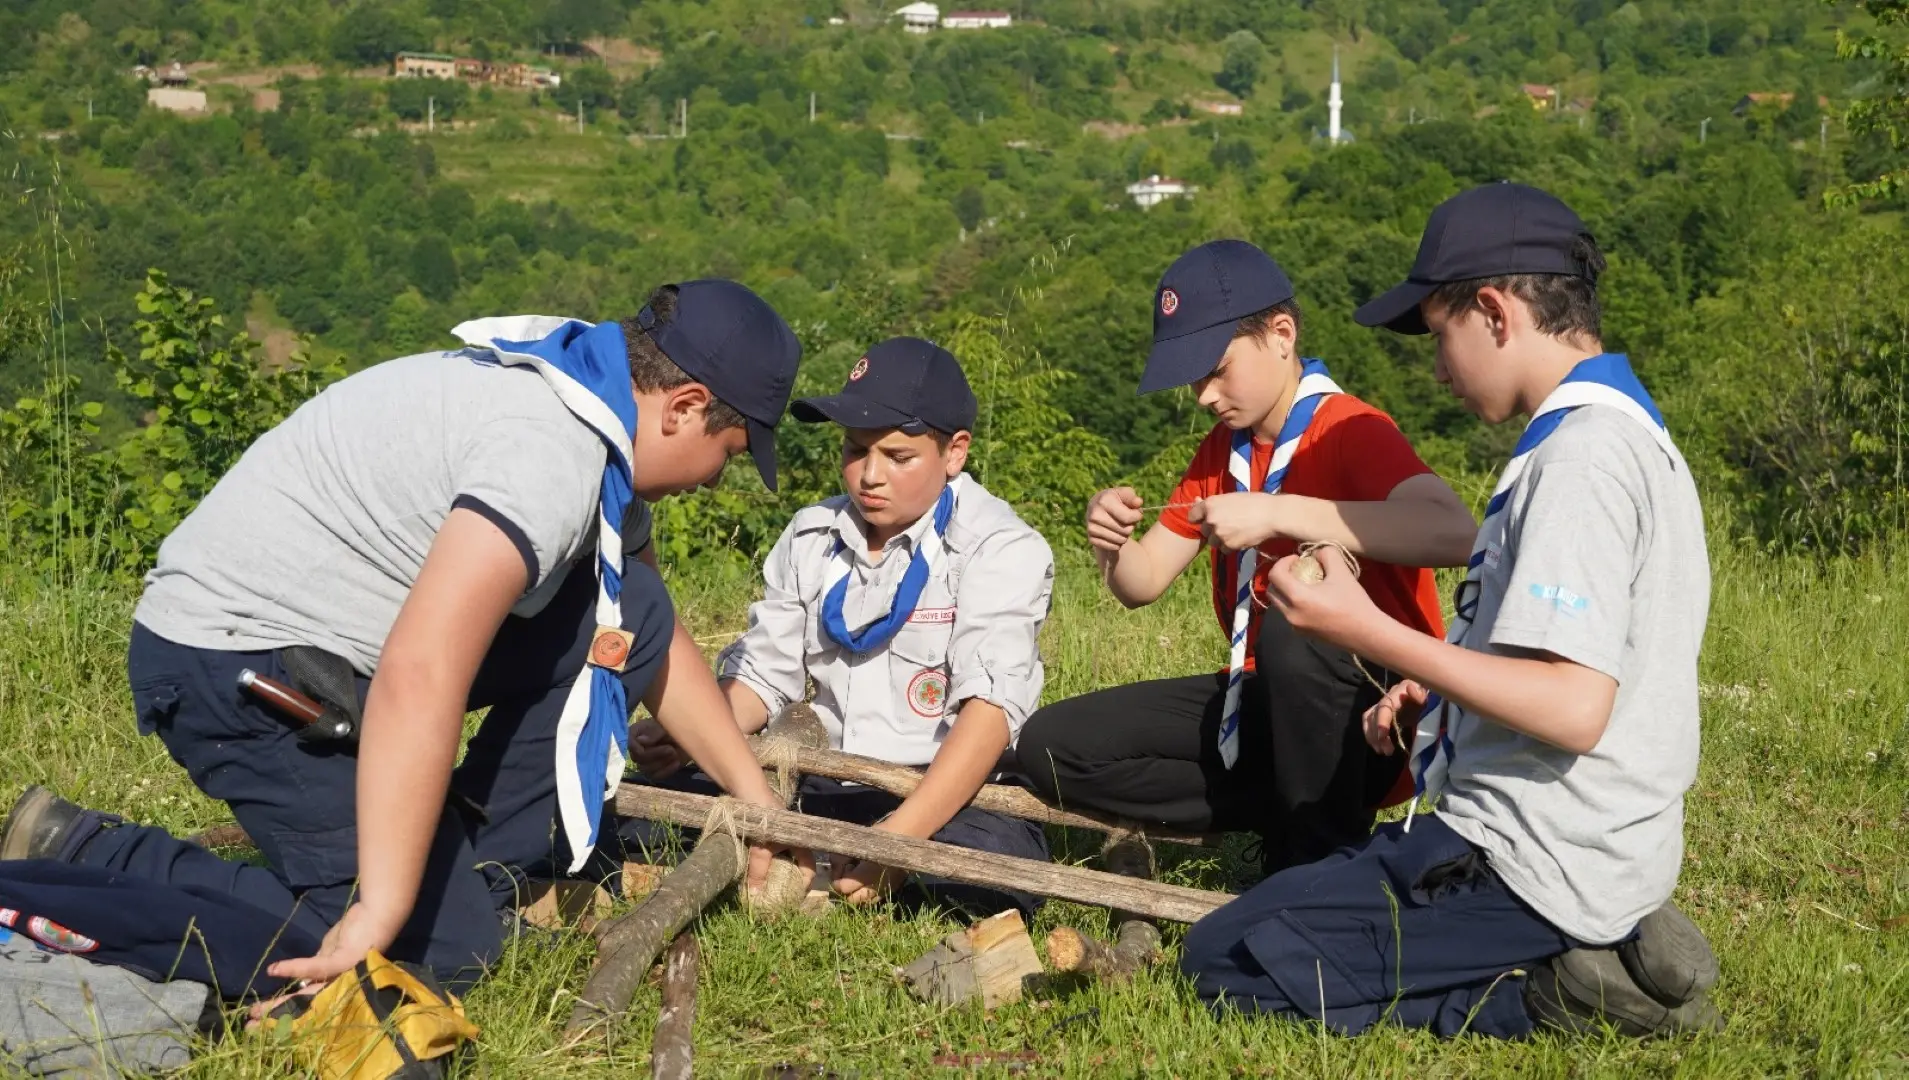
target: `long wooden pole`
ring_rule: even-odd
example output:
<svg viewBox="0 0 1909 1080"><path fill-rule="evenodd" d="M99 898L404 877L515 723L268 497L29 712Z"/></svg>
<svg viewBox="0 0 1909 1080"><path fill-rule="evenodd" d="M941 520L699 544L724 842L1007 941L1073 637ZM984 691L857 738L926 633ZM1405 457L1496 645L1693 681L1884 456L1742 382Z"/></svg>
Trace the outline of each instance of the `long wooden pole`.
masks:
<svg viewBox="0 0 1909 1080"><path fill-rule="evenodd" d="M728 800L729 817L740 837L836 853L910 871L1001 888L1008 888L1190 924L1232 899L1232 895L1134 879L1083 868L972 850L783 810L776 810ZM641 785L623 784L615 796L618 813L630 817L697 827L710 817L718 798Z"/></svg>
<svg viewBox="0 0 1909 1080"><path fill-rule="evenodd" d="M697 987L698 946L694 934L686 932L678 935L666 954L659 1015L652 1044L652 1080L693 1080L693 1029Z"/></svg>
<svg viewBox="0 0 1909 1080"><path fill-rule="evenodd" d="M1031 821L1119 834L1142 833L1150 840L1194 846L1209 846L1214 839L1196 834L1157 833L1138 823L1092 812L1070 811L1049 806L1025 789L1014 785L991 784L983 786L969 804L973 807ZM865 785L905 798L920 784L923 774L918 768L888 763L832 749L803 747L795 749L795 764L802 773ZM770 738L754 740L758 755L766 761L773 757Z"/></svg>

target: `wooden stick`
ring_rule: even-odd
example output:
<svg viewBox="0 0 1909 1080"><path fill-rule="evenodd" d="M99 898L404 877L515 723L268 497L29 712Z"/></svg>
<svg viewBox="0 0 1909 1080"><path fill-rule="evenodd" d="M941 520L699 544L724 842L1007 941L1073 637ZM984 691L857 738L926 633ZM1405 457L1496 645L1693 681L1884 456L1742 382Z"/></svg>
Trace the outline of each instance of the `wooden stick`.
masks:
<svg viewBox="0 0 1909 1080"><path fill-rule="evenodd" d="M1137 919L1129 919L1120 925L1117 942L1111 946L1071 927L1062 926L1052 930L1045 941L1048 963L1058 971L1090 974L1113 979L1126 979L1157 960L1160 953L1160 934L1150 923Z"/></svg>
<svg viewBox="0 0 1909 1080"><path fill-rule="evenodd" d="M1232 895L1133 879L1083 868L972 850L782 810L730 802L731 815L738 833L749 839L826 851L906 870L1001 888L1008 888L1190 924L1230 900ZM624 783L616 796L617 811L626 816L695 826L706 819L717 800L713 797Z"/></svg>
<svg viewBox="0 0 1909 1080"><path fill-rule="evenodd" d="M1024 788L1015 785L991 784L983 786L969 804L973 807L1031 821L1093 830L1105 833L1144 833L1149 839L1191 846L1211 846L1217 839L1194 834L1155 833L1139 823L1085 811L1069 811L1049 806ZM870 786L904 798L911 794L922 780L923 772L913 767L888 763L836 750L804 747L795 752L796 765L804 775L813 775ZM759 756L766 756L767 738L753 740Z"/></svg>
<svg viewBox="0 0 1909 1080"><path fill-rule="evenodd" d="M660 952L727 888L737 882L747 868L747 852L742 844L721 830L713 834L705 830L693 851L663 877L649 899L626 915L598 926L599 960L573 1007L565 1033L572 1041L583 1036L597 1023L625 1012L636 990ZM778 737L797 744L826 737L810 712L807 716L793 709L785 709L769 727ZM638 813L631 816L700 828L710 823L717 799L695 796L704 800L704 813L690 820ZM778 768L769 779L786 806L792 801L799 786L799 774Z"/></svg>
<svg viewBox="0 0 1909 1080"><path fill-rule="evenodd" d="M652 1073L654 1080L692 1080L693 1044L692 1035L697 989L698 944L693 934L684 933L677 936L666 954L662 987L662 1001L652 1045Z"/></svg>

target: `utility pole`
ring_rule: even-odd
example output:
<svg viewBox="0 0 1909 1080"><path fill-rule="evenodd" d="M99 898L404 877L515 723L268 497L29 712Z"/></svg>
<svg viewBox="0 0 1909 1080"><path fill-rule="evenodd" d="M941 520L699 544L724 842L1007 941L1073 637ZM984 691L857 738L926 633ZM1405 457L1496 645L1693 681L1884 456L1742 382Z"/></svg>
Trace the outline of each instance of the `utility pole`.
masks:
<svg viewBox="0 0 1909 1080"><path fill-rule="evenodd" d="M434 95L427 97L427 133L434 132Z"/></svg>
<svg viewBox="0 0 1909 1080"><path fill-rule="evenodd" d="M1828 116L1820 117L1819 132L1819 140L1820 152L1826 155L1827 151L1827 136Z"/></svg>
<svg viewBox="0 0 1909 1080"><path fill-rule="evenodd" d="M810 95L809 110L809 123L814 124L816 117L816 93L812 91Z"/></svg>
<svg viewBox="0 0 1909 1080"><path fill-rule="evenodd" d="M580 135L584 133L584 107L582 97L579 95L577 106L577 120L578 132Z"/></svg>
<svg viewBox="0 0 1909 1080"><path fill-rule="evenodd" d="M93 97L89 90L86 100L87 104L87 118L90 123L94 119L94 112Z"/></svg>
<svg viewBox="0 0 1909 1080"><path fill-rule="evenodd" d="M1700 124L1700 146L1707 142L1707 129L1708 125L1711 121L1711 117L1705 117Z"/></svg>

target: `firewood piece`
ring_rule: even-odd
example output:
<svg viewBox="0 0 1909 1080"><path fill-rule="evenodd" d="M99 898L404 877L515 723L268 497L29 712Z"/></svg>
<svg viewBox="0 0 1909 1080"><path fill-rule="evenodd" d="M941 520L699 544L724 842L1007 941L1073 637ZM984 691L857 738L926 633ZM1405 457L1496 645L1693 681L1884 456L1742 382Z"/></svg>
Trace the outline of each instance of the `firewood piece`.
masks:
<svg viewBox="0 0 1909 1080"><path fill-rule="evenodd" d="M624 862L621 872L621 887L623 900L630 902L639 902L653 893L667 872L667 867L647 863Z"/></svg>
<svg viewBox="0 0 1909 1080"><path fill-rule="evenodd" d="M698 980L697 973L699 950L693 933L678 934L666 954L661 995L662 1000L652 1044L652 1073L654 1080L690 1080L693 1074L693 1028Z"/></svg>
<svg viewBox="0 0 1909 1080"><path fill-rule="evenodd" d="M897 765L827 748L802 748L795 755L796 764L803 775L821 776L872 787L906 798L922 781L923 770ZM1014 785L985 784L968 805L1034 822L1087 829L1114 834L1136 833L1146 831L1138 823L1095 813L1064 810L1050 806L1025 789ZM1200 835L1146 832L1149 839L1190 846L1211 846L1217 839ZM754 740L760 756L766 738Z"/></svg>
<svg viewBox="0 0 1909 1080"><path fill-rule="evenodd" d="M188 842L207 849L229 849L255 847L248 834L242 826L234 824L211 827L189 838Z"/></svg>
<svg viewBox="0 0 1909 1080"><path fill-rule="evenodd" d="M546 929L560 929L572 927L588 932L600 921L610 914L614 901L606 890L592 882L576 879L532 880L526 889L518 911L528 923Z"/></svg>
<svg viewBox="0 0 1909 1080"><path fill-rule="evenodd" d="M978 998L988 1010L1021 999L1026 978L1044 973L1019 911L1011 909L950 934L901 972L905 982L917 997L943 1005L955 1005Z"/></svg>
<svg viewBox="0 0 1909 1080"><path fill-rule="evenodd" d="M565 1033L572 1041L585 1035L596 1023L626 1011L637 988L660 952L727 888L739 881L747 867L747 850L725 830L714 835L704 832L693 851L664 875L646 901L632 911L597 927L599 960L573 1007ZM821 725L807 706L784 708L766 730L794 745L823 735ZM799 785L799 776L787 768L775 770L770 781L787 806ZM693 820L663 819L641 813L630 815L695 827L705 826L718 802L711 797L691 796L702 799L706 812Z"/></svg>
<svg viewBox="0 0 1909 1080"><path fill-rule="evenodd" d="M730 809L738 833L745 838L836 853L909 871L972 883L1011 889L1190 924L1232 899L1233 895L1133 879L1084 868L977 851L792 812L731 802ZM625 783L617 794L617 811L627 816L692 825L702 823L717 801L714 797Z"/></svg>
<svg viewBox="0 0 1909 1080"><path fill-rule="evenodd" d="M1130 919L1120 924L1117 943L1110 945L1070 927L1058 927L1046 937L1047 960L1057 971L1087 974L1123 981L1156 961L1160 955L1161 943L1159 932L1151 923L1138 919Z"/></svg>

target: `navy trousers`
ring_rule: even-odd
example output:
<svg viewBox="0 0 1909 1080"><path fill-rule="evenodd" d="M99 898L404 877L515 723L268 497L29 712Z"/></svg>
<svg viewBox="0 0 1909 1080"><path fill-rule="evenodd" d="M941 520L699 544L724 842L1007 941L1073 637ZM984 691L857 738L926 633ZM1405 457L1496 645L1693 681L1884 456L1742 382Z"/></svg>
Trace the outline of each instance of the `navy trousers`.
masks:
<svg viewBox="0 0 1909 1080"><path fill-rule="evenodd" d="M906 884L893 897L903 907L938 906L964 918L983 918L1016 907L1030 923L1041 901L1031 894L924 875L910 875ZM970 807L962 809L931 839L969 849L1044 861L1052 857L1041 825ZM895 811L902 799L886 792L822 777L803 777L795 808L809 815L868 826ZM617 833L630 861L653 862L667 846L672 830L642 819L620 819ZM715 782L700 772L682 770L659 782L637 775L632 781L702 794L722 794ZM692 845L697 830L674 830Z"/></svg>
<svg viewBox="0 0 1909 1080"><path fill-rule="evenodd" d="M353 895L357 873L356 747L298 740L291 722L240 692L236 678L245 667L288 683L290 678L275 652L221 652L180 646L135 624L129 651L129 678L140 731L157 735L202 792L225 802L264 856L265 867L227 860L153 827L106 821L69 839L65 858L164 884L214 890L247 902L318 939L342 916ZM564 700L581 671L595 624L596 567L580 558L545 609L534 617L505 619L474 682L467 708L490 710L452 776L451 787L479 812L447 808L434 839L414 912L389 951L391 959L425 964L451 989L466 987L499 954L513 921L508 917L522 875L552 876L570 860L568 848L555 828L555 733ZM657 572L637 560L625 559L622 597L624 628L636 635L624 680L634 705L664 663L674 628L673 608ZM361 700L370 682L359 678Z"/></svg>
<svg viewBox="0 0 1909 1080"><path fill-rule="evenodd" d="M1433 814L1417 818L1409 834L1399 822L1384 824L1363 844L1342 849L1317 862L1283 870L1196 923L1185 938L1181 966L1201 997L1214 1007L1316 1020L1343 1034L1356 1034L1385 1021L1451 1036L1468 1032L1503 1038L1524 1038L1534 1027L1522 1001L1523 971L1579 945L1514 896L1477 850Z"/></svg>

